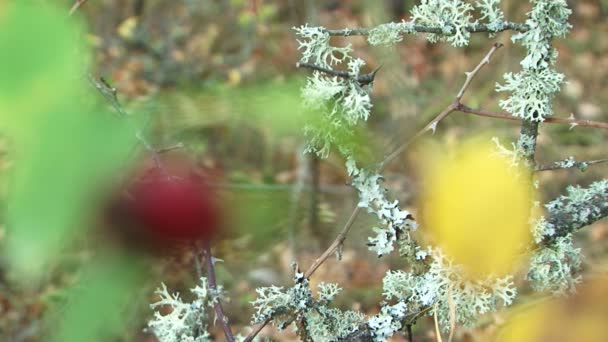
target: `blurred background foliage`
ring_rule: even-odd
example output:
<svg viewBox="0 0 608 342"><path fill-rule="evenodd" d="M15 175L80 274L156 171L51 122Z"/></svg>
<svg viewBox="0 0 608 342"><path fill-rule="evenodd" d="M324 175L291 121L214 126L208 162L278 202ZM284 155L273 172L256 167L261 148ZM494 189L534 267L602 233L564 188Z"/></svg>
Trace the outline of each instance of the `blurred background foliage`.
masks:
<svg viewBox="0 0 608 342"><path fill-rule="evenodd" d="M227 261L217 267L218 277L232 298L225 308L236 330L248 326L255 286L289 283L293 258L306 268L333 239L357 201L341 161L334 153L326 161L303 155L302 125L314 115L301 107L299 88L309 71L295 69L299 56L292 27L306 23L334 28L367 27L404 18L416 0L364 1L276 0L88 0L73 16L85 29L69 32L83 40L92 54L74 54L60 42L41 39L42 21L33 26L27 17L12 23L3 22L5 5L0 2L0 24L16 26L0 30L0 46L21 46L36 68L19 73L21 62L7 63L3 52L0 85L1 137L0 141L1 201L6 202L14 169L28 170L35 181L29 187L63 192L66 182L95 190L90 178L65 173L79 166L103 165L99 173L112 173L108 160L117 165L123 160L117 154L130 152L135 144L134 132L115 122L97 122L93 112L116 118L111 107L86 81L86 73L105 78L117 91L118 98L155 148L168 148L180 143L185 147L162 155L167 162L188 155L202 171L213 176L230 212L232 227L217 249L217 256ZM382 65L373 87L373 117L358 136L380 158L407 139L450 103L463 82L464 72L472 69L496 40L506 45L477 77L464 98L468 105L497 111L500 96L493 91L505 72L518 70L524 51L510 42L508 32L492 38L476 34L467 48L457 49L444 44L430 45L421 37L409 37L393 48L371 48L362 37L333 38L333 44L353 44L355 54L367 61L366 73ZM37 340L46 330L45 313L61 307L73 293L95 302L89 292L69 291L78 280L96 282L101 278L95 276L95 255L99 255L95 235L75 234L60 255L48 261L46 276L33 287L13 284L5 261L0 269L0 336L17 341ZM608 77L608 2L604 0L568 1L574 10L571 35L554 43L560 54L557 67L569 78L556 102L556 116L607 121ZM398 258L375 259L364 247L373 219L362 214L348 237L343 261L328 260L311 281L339 282L346 290L339 299L339 305L374 313L381 298L381 279L387 268L404 268ZM146 305L154 300L149 290L164 280L168 287L185 294L196 278L192 252L177 255L154 264L138 298L119 333L123 341L154 340L141 330L151 314ZM577 127L542 125L538 161L544 165L573 156L581 160L606 158L605 131ZM490 130L506 138L516 137L520 126L513 122L492 120L455 113L440 124L434 138L448 144L480 131ZM9 127L31 109L52 117L53 113L72 113L73 122L36 121L42 135L32 147L31 160L20 161ZM544 200L558 196L569 183L585 184L606 176L607 165L593 166L584 173L574 169L540 174ZM412 205L418 189L406 155L386 168L386 184L407 207ZM599 222L579 234L579 243L586 247L588 269L596 269L607 256L604 240L608 239L608 223ZM83 194L74 190L74 197L55 202L57 208L71 208L81 216L71 218L73 232L98 224L92 204L87 216L76 204ZM508 19L521 22L530 6L526 0L502 0ZM11 245L6 225L12 219L2 210L0 233L2 248ZM53 82L68 75L81 79L75 88L66 90ZM37 202L24 199L22 218L45 217L28 205ZM481 338L492 329L491 323L460 334ZM430 326L422 322L415 329L421 339L432 337ZM65 10L65 17L74 0L46 0ZM121 285L109 286L109 297L119 301ZM151 157L140 147L140 158L132 158L134 165ZM45 74L48 64L58 67ZM31 78L42 80L37 88ZM15 32L23 32L17 43ZM72 127L87 127L91 130L77 130ZM22 192L36 197L39 192ZM48 146L40 141L57 142ZM54 65L48 56L56 56ZM280 339L290 339L287 332ZM123 285L132 286L128 278Z"/></svg>

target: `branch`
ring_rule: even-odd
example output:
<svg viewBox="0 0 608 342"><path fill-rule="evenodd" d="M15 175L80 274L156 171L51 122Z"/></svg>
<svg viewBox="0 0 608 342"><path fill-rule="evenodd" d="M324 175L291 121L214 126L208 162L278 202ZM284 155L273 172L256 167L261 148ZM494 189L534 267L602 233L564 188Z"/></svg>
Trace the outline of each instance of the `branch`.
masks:
<svg viewBox="0 0 608 342"><path fill-rule="evenodd" d="M455 100L421 130L417 133L410 140L399 147L385 158L380 164L380 170L388 163L399 155L411 142L431 129L434 131L437 123L454 111L459 107L461 99L468 87L471 81L477 74L485 64L488 64L490 58L503 44L496 43L472 72L466 72L466 79ZM328 248L304 273L305 277L308 278L333 254L338 250L343 243L361 208L357 206L353 211L347 222L336 238ZM352 77L347 72L341 71L330 70L306 63L298 63L297 67L306 67L340 77ZM249 334L245 340L247 342L251 341L272 319L268 318ZM378 69L364 76L370 75L372 81Z"/></svg>
<svg viewBox="0 0 608 342"><path fill-rule="evenodd" d="M70 9L68 15L71 16L85 3L88 1L86 0L76 0L76 1Z"/></svg>
<svg viewBox="0 0 608 342"><path fill-rule="evenodd" d="M602 159L586 161L581 161L577 162L571 157L561 161L555 162L551 165L543 166L538 166L535 170L535 172L558 170L564 169L577 168L582 171L584 171L590 166L594 165L608 162L608 158L606 159Z"/></svg>
<svg viewBox="0 0 608 342"><path fill-rule="evenodd" d="M555 233L550 236L545 236L542 244L547 245L554 241L559 237L565 236L608 216L608 179L591 184L588 188L569 188L567 194L558 198L546 205L548 209L548 216L545 222L554 229Z"/></svg>
<svg viewBox="0 0 608 342"><path fill-rule="evenodd" d="M219 297L217 289L215 273L214 266L214 259L212 256L209 241L204 241L203 246L203 252L205 256L206 267L208 282L209 287L214 297L213 300L213 304L217 319L219 320L224 332L227 342L234 342L235 340L228 322L228 320L224 313Z"/></svg>
<svg viewBox="0 0 608 342"><path fill-rule="evenodd" d="M396 158L411 145L411 143L430 130L435 131L439 122L452 113L462 107L461 100L473 79L485 65L489 64L490 59L497 50L504 45L500 43L495 43L488 53L487 53L473 70L465 73L466 78L454 101L412 137L407 141L398 147L381 162L381 170L386 165Z"/></svg>
<svg viewBox="0 0 608 342"><path fill-rule="evenodd" d="M567 119L552 117L544 118L543 123L556 124L564 124L572 126L579 126L597 128L604 129L608 129L608 123L587 120ZM504 113L502 112L498 113L485 110L481 109L475 109L462 104L458 107L457 111L461 112L485 117L509 120L516 121L521 121L521 119L514 116L508 113Z"/></svg>
<svg viewBox="0 0 608 342"><path fill-rule="evenodd" d="M336 70L324 68L311 63L298 62L296 65L297 68L306 68L321 72L330 75L348 79L355 79L349 72L341 70ZM376 74L381 66L371 72L367 74L360 75L355 80L362 86L364 86L373 83Z"/></svg>
<svg viewBox="0 0 608 342"><path fill-rule="evenodd" d="M471 33L497 33L509 30L521 32L525 32L529 30L528 25L506 21L498 25L493 25L491 28L489 25L479 24L474 25L474 24L469 25L464 29ZM330 30L326 28L325 32L332 36L368 36L373 29L367 28L358 28L350 29L346 29ZM417 33L428 33L441 34L445 35L445 31L443 27L415 24L411 26L411 30Z"/></svg>

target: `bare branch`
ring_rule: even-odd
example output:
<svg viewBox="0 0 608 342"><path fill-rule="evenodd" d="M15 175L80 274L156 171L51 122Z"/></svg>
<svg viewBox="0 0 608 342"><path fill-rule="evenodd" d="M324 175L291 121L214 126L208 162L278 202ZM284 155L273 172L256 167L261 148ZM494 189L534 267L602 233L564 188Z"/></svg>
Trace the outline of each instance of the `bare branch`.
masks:
<svg viewBox="0 0 608 342"><path fill-rule="evenodd" d="M495 43L491 50L487 53L478 65L470 72L464 73L466 74L466 78L465 82L456 97L456 99L459 103L464 95L465 92L468 88L471 82L484 65L489 65L490 59L495 52L500 48L504 46L502 43Z"/></svg>
<svg viewBox="0 0 608 342"><path fill-rule="evenodd" d="M567 119L552 117L548 117L544 119L543 123L556 124L563 124L573 126L594 127L592 128L608 129L608 123L587 120ZM508 113L498 112L493 112L481 109L475 109L467 106L463 104L458 106L457 111L464 113L472 114L485 117L495 118L516 121L521 121L521 119L514 116Z"/></svg>
<svg viewBox="0 0 608 342"><path fill-rule="evenodd" d="M453 112L458 110L462 105L460 101L464 95L474 77L477 75L484 65L489 64L490 59L498 49L502 47L504 44L496 43L471 72L467 72L465 81L454 101L449 105L425 126L407 141L402 144L389 154L385 158L381 163L381 170L386 165L396 158L411 145L412 142L416 140L430 130L435 131L438 123Z"/></svg>

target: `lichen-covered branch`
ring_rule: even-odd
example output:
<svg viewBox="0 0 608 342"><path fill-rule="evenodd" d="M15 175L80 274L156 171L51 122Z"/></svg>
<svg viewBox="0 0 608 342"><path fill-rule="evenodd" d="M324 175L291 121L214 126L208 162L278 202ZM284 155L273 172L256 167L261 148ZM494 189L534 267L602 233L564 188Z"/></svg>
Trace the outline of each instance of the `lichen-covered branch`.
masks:
<svg viewBox="0 0 608 342"><path fill-rule="evenodd" d="M545 206L548 211L547 217L545 219L546 225L549 229L549 233L545 234L542 243L546 245L558 238L575 232L579 229L589 225L608 216L608 180L603 180L593 183L585 188L577 186L571 186L567 189L567 193L557 198Z"/></svg>
<svg viewBox="0 0 608 342"><path fill-rule="evenodd" d="M550 165L542 166L538 166L535 171L537 172L558 170L576 168L583 172L586 171L589 166L600 164L608 162L608 157L607 159L603 159L584 161L576 161L572 156L568 158L554 163Z"/></svg>
<svg viewBox="0 0 608 342"><path fill-rule="evenodd" d="M529 27L525 24L505 21L500 23L496 23L491 25L487 24L471 24L466 26L465 30L471 33L497 33L509 30L520 32L525 32L529 30ZM373 32L373 28L346 28L344 29L326 29L325 32L332 36L367 36ZM410 30L415 33L426 33L443 34L445 33L445 29L439 26L435 26L416 24L411 24ZM410 24L406 22L404 23L394 23L397 24Z"/></svg>

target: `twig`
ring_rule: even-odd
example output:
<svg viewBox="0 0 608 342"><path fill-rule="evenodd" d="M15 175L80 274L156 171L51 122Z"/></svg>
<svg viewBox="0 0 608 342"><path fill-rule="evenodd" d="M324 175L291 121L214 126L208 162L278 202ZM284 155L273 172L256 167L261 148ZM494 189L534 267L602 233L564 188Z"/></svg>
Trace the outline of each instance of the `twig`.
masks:
<svg viewBox="0 0 608 342"><path fill-rule="evenodd" d="M457 102L459 103L464 95L474 77L476 76L483 66L490 64L490 59L495 52L500 48L504 46L502 43L495 43L491 49L484 57L478 65L470 72L465 72L466 78L465 82L456 97Z"/></svg>
<svg viewBox="0 0 608 342"><path fill-rule="evenodd" d="M586 161L581 161L577 162L572 159L567 159L562 161L556 162L551 165L543 166L538 166L535 170L535 172L558 170L564 169L577 168L582 171L583 171L589 166L608 162L608 158L606 159L602 159Z"/></svg>
<svg viewBox="0 0 608 342"><path fill-rule="evenodd" d="M88 1L86 0L76 0L75 2L70 9L68 15L71 16L85 3Z"/></svg>
<svg viewBox="0 0 608 342"><path fill-rule="evenodd" d="M471 33L499 33L508 30L512 30L520 32L524 32L529 30L528 25L506 21L501 24L503 25L498 25L491 27L481 24L473 25L468 25L465 29ZM365 28L354 28L352 29L325 30L330 36L368 36L373 29ZM445 31L443 27L431 26L416 24L411 26L411 30L418 33L426 33L445 34Z"/></svg>
<svg viewBox="0 0 608 342"><path fill-rule="evenodd" d="M251 342L267 324L271 321L273 317L271 316L269 316L269 317L265 319L265 321L261 323L251 331L248 335L244 340L244 342Z"/></svg>
<svg viewBox="0 0 608 342"><path fill-rule="evenodd" d="M175 145L159 149L156 150L156 153L161 154L169 152L175 150L182 149L184 146L184 144L180 142L176 144Z"/></svg>
<svg viewBox="0 0 608 342"><path fill-rule="evenodd" d="M161 160L159 151L154 148L146 139L138 126L134 123L132 118L126 111L118 99L117 93L117 89L113 87L101 76L98 80L88 73L87 77L89 81L104 97L120 115L128 120L134 131L136 137L146 150L151 154L157 168L168 175L167 171L164 167Z"/></svg>
<svg viewBox="0 0 608 342"><path fill-rule="evenodd" d="M322 72L326 74L343 78L352 79L356 79L349 72L341 70L335 70L326 68L310 63L297 62L296 65L297 68L306 68L317 71ZM360 75L356 77L357 82L362 86L364 86L373 83L376 74L381 66L367 74Z"/></svg>
<svg viewBox="0 0 608 342"><path fill-rule="evenodd" d="M357 206L353 211L351 215L346 223L338 235L332 243L319 258L317 258L314 262L304 273L305 277L308 278L318 269L325 260L335 253L338 248L342 245L350 229L354 223L356 218L361 208Z"/></svg>
<svg viewBox="0 0 608 342"><path fill-rule="evenodd" d="M590 127L604 129L608 129L608 123L587 120L567 119L552 117L548 117L544 119L543 123L558 124L564 124L572 126L577 126ZM485 117L502 119L514 121L521 121L521 119L514 116L508 113L501 113L493 112L481 109L475 109L467 106L463 104L458 106L457 111L461 112Z"/></svg>
<svg viewBox="0 0 608 342"><path fill-rule="evenodd" d="M212 294L216 298L213 298L213 306L216 314L216 318L219 320L224 332L227 341L234 342L234 337L231 330L228 320L224 313L218 294L214 266L214 261L211 252L209 241L204 241L203 246L203 253L205 257L206 268L209 288Z"/></svg>
<svg viewBox="0 0 608 342"><path fill-rule="evenodd" d="M434 132L439 122L452 113L462 107L461 100L473 79L486 64L489 64L490 59L497 50L504 45L500 43L495 43L488 53L484 56L478 65L470 72L465 72L466 78L454 101L449 105L426 125L409 139L398 147L391 153L385 157L385 158L381 163L381 169L397 157L410 146L412 142L416 140L430 130Z"/></svg>

